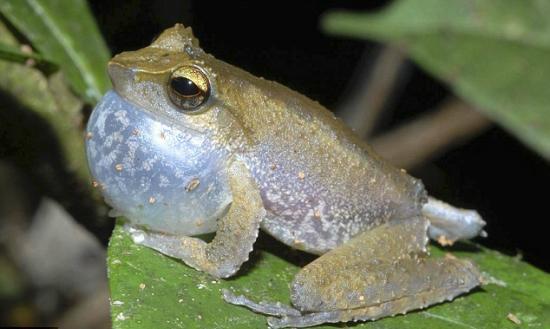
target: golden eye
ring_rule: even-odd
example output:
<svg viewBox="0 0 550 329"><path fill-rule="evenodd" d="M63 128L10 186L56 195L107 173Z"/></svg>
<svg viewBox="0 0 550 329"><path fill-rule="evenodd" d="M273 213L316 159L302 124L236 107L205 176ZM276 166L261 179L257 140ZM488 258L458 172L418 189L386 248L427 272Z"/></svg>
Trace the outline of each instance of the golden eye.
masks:
<svg viewBox="0 0 550 329"><path fill-rule="evenodd" d="M199 68L192 66L182 66L173 72L169 80L168 87L168 93L171 100L177 107L185 111L195 111L208 99L210 92L210 87L208 79L205 75Z"/></svg>

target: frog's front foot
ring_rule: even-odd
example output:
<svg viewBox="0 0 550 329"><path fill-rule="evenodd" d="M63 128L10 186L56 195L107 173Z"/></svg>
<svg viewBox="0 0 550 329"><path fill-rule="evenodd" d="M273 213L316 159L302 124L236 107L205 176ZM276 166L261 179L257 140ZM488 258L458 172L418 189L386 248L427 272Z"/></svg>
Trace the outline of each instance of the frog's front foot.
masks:
<svg viewBox="0 0 550 329"><path fill-rule="evenodd" d="M256 312L273 316L268 319L269 326L273 328L296 327L307 327L327 323L373 320L427 307L431 305L449 300L472 289L481 283L481 274L472 262L451 257L437 258L428 258L426 247L428 222L422 217L385 224L361 234L339 247L320 257L302 269L293 280L291 291L291 297L293 308L276 303L256 303L243 296L236 296L224 290L224 299L230 303L244 306Z"/></svg>

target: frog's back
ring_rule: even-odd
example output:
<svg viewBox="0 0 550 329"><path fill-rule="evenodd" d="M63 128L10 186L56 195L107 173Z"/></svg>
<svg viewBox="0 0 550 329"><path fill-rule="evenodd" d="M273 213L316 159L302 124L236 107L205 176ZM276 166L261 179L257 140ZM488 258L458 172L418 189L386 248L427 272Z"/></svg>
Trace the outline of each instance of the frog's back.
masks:
<svg viewBox="0 0 550 329"><path fill-rule="evenodd" d="M277 83L255 77L235 67L229 79L224 81L222 94L236 93L229 97L229 109L240 109L234 111L252 145L243 155L260 186L268 217L263 223L263 228L282 242L307 251L320 254L332 249L358 233L369 229L392 218L408 216L413 212L419 212L425 196L422 184L402 171L391 166L381 159L346 126L330 112L318 103Z"/></svg>

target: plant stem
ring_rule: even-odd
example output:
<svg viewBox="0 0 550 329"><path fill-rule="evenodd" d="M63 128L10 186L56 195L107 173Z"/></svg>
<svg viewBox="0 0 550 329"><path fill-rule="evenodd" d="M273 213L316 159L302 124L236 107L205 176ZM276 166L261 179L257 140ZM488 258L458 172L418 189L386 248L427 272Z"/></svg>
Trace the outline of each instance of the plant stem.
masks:
<svg viewBox="0 0 550 329"><path fill-rule="evenodd" d="M370 143L379 154L395 165L402 168L411 169L436 156L452 146L465 141L479 134L491 126L491 121L481 114L470 105L459 99L453 98L444 103L438 110L422 115L415 120L373 139Z"/></svg>

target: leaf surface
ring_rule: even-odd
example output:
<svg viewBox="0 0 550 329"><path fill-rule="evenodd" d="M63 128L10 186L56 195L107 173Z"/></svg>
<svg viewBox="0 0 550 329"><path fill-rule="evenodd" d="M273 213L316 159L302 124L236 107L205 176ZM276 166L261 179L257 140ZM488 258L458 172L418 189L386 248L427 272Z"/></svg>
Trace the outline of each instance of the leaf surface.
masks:
<svg viewBox="0 0 550 329"><path fill-rule="evenodd" d="M215 280L208 275L193 269L176 260L145 247L134 244L119 222L110 241L108 263L113 325L115 329L160 328L267 328L265 317L251 312L243 308L225 303L222 299L220 289L227 288L256 300L279 301L289 304L289 284L299 267L288 261L297 254L288 248L270 240L257 246L251 258L233 279ZM373 322L356 324L357 328L383 329L420 328L462 329L467 328L518 328L507 317L510 312L519 318L525 327L544 328L550 326L550 276L543 272L523 262L496 252L471 245L465 246L475 251L453 251L454 256L471 258L489 275L503 282L505 286L493 284L487 285L455 300L401 316L386 318ZM444 251L432 247L433 254L441 256ZM282 256L278 255L280 250L287 250ZM319 326L318 328L332 328L335 326Z"/></svg>

